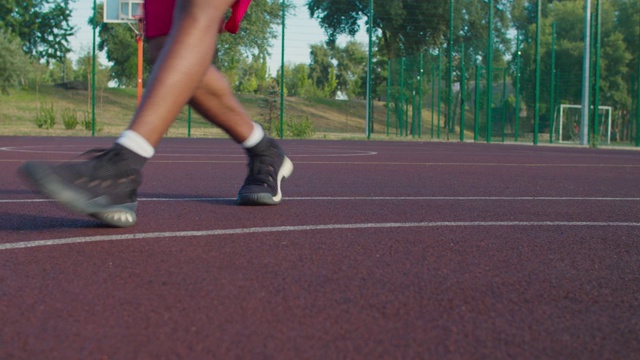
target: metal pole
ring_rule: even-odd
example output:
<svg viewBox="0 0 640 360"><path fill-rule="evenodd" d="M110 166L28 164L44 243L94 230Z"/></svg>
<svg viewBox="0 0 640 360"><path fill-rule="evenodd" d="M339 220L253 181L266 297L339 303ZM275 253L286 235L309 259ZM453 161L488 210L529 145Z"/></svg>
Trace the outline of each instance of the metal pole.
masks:
<svg viewBox="0 0 640 360"><path fill-rule="evenodd" d="M440 99L441 91L441 75L442 61L441 50L439 50L438 53L438 63L437 78L438 82L437 99L437 111L438 115L437 134L437 138L440 139L441 135L441 109L440 105L441 101Z"/></svg>
<svg viewBox="0 0 640 360"><path fill-rule="evenodd" d="M556 54L556 48L555 50L556 42L556 21L553 21L552 26L552 31L551 64L551 69L550 102L550 130L549 143L553 143L554 132L555 126L555 76Z"/></svg>
<svg viewBox="0 0 640 360"><path fill-rule="evenodd" d="M96 51L96 42L97 20L97 0L93 0L93 18L92 43L92 58L91 81L91 118L92 123L91 128L92 132L91 137L95 136L96 124L96 112L95 114L96 96L95 84L96 74L96 64L97 60Z"/></svg>
<svg viewBox="0 0 640 360"><path fill-rule="evenodd" d="M454 4L454 0L449 0L450 10L449 20L450 24L449 28L448 51L448 63L447 86L447 116L446 120L447 126L447 140L450 134L454 129L453 112L452 103L453 105L453 34Z"/></svg>
<svg viewBox="0 0 640 360"><path fill-rule="evenodd" d="M371 115L372 111L372 91L371 87L372 75L372 61L373 29L373 0L369 0L369 12L368 16L369 20L368 39L368 52L367 73L366 96L367 100L366 109L366 131L367 139L370 139L371 135L372 123Z"/></svg>
<svg viewBox="0 0 640 360"><path fill-rule="evenodd" d="M464 130L465 132L465 110L466 106L465 102L466 88L466 78L465 55L465 47L463 42L461 45L461 53L460 58L461 68L460 87L461 95L460 112L461 110L460 119L460 123L459 127L460 135L459 137L461 142L463 142L465 137Z"/></svg>
<svg viewBox="0 0 640 360"><path fill-rule="evenodd" d="M281 63L280 86L280 139L284 138L284 122L285 100L284 92L285 90L285 86L284 84L285 78L284 74L285 70L285 30L286 26L285 22L286 18L285 17L286 13L285 8L285 0L282 0L281 4L282 10L282 28L281 51Z"/></svg>
<svg viewBox="0 0 640 360"><path fill-rule="evenodd" d="M487 143L491 143L492 123L492 97L493 87L492 83L493 49L493 0L489 0L489 8L488 31L488 38L487 61L487 105L487 137L486 139Z"/></svg>
<svg viewBox="0 0 640 360"><path fill-rule="evenodd" d="M137 33L136 36L137 49L138 53L137 66L137 104L139 105L141 101L143 92L143 69L144 57L143 53L144 49L143 44L143 33Z"/></svg>
<svg viewBox="0 0 640 360"><path fill-rule="evenodd" d="M435 138L434 137L435 114L436 113L435 109L436 97L436 66L432 64L432 75L431 80L432 84L431 109L431 139Z"/></svg>
<svg viewBox="0 0 640 360"><path fill-rule="evenodd" d="M521 51L520 49L521 45L521 40L520 33L517 34L516 65L516 76L515 95L516 99L515 100L515 142L518 142L519 138L519 133L520 111L520 73Z"/></svg>
<svg viewBox="0 0 640 360"><path fill-rule="evenodd" d="M401 58L400 81L400 106L402 110L400 114L400 121L399 125L400 129L400 135L402 136L405 129L405 123L404 125L405 117L405 97L404 76L405 58L403 57Z"/></svg>
<svg viewBox="0 0 640 360"><path fill-rule="evenodd" d="M506 102L507 104L506 95L506 90L507 72L508 68L506 66L503 70L503 82L502 103L502 134L501 139L503 143L505 142L506 132Z"/></svg>
<svg viewBox="0 0 640 360"><path fill-rule="evenodd" d="M536 50L535 54L536 58L535 60L536 66L535 91L534 118L534 131L533 144L536 145L538 144L539 127L540 87L540 77L541 57L540 53L541 31L541 4L542 0L537 0L537 14L536 37L536 44L535 46Z"/></svg>
<svg viewBox="0 0 640 360"><path fill-rule="evenodd" d="M187 117L188 125L188 138L192 137L191 136L192 117L192 107L190 106L188 106L188 119Z"/></svg>
<svg viewBox="0 0 640 360"><path fill-rule="evenodd" d="M386 110L386 135L389 136L390 130L390 111L391 105L390 101L391 97L391 78L392 64L391 59L388 59L388 65L387 86L387 97L386 101L387 105Z"/></svg>
<svg viewBox="0 0 640 360"><path fill-rule="evenodd" d="M585 0L584 38L583 70L582 89L581 114L580 139L580 145L587 145L588 141L588 128L589 118L590 92L589 88L590 84L590 53L591 23L590 25L591 17L591 0Z"/></svg>
<svg viewBox="0 0 640 360"><path fill-rule="evenodd" d="M421 50L419 61L419 83L418 106L418 137L421 138L422 132L422 112L423 92L423 86L424 70L423 68L424 64L423 53Z"/></svg>
<svg viewBox="0 0 640 360"><path fill-rule="evenodd" d="M477 142L479 137L480 105L480 93L481 95L480 86L480 66L477 61L475 68L475 89L474 120L474 141Z"/></svg>
<svg viewBox="0 0 640 360"><path fill-rule="evenodd" d="M593 130L592 135L593 137L592 144L596 146L599 144L599 123L598 119L599 115L600 75L600 66L601 44L601 0L596 0L595 29L595 55L594 73L593 102Z"/></svg>
<svg viewBox="0 0 640 360"><path fill-rule="evenodd" d="M639 38L638 47L638 52L636 58L638 64L637 81L637 89L636 118L636 127L635 142L635 146L640 147L640 40Z"/></svg>

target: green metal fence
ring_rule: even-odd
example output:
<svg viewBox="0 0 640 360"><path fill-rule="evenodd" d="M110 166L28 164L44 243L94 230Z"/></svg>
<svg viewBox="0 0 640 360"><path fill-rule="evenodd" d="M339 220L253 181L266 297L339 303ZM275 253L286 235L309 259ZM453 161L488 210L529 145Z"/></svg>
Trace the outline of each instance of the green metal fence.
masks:
<svg viewBox="0 0 640 360"><path fill-rule="evenodd" d="M355 138L403 138L424 141L528 142L534 144L572 142L596 146L606 144L640 146L640 3L636 0L591 0L561 1L539 0L435 0L431 1L339 0L267 0L275 5L280 4L281 19L271 56L278 64L267 73L264 57L247 55L233 60L233 67L221 67L249 113L277 137L309 136L309 128L319 137L344 136ZM103 103L103 90L94 89L91 107L94 135L96 129L121 129L129 120L131 111L117 112ZM168 134L179 136L225 136L198 115L185 108ZM311 24L321 23L326 37L310 43ZM292 16L294 11L315 15L301 22ZM13 123L0 113L0 129ZM301 52L310 54L309 60L301 62L294 55ZM5 96L2 107L16 106ZM355 42L344 33L359 34Z"/></svg>

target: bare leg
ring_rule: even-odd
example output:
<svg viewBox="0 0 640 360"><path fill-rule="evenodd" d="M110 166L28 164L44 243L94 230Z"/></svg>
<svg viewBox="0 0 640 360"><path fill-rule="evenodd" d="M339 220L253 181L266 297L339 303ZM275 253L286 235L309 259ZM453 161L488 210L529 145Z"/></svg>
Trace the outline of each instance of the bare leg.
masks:
<svg viewBox="0 0 640 360"><path fill-rule="evenodd" d="M210 122L220 127L232 137L236 142L240 143L247 139L253 129L253 124L251 119L242 106L233 94L230 85L222 73L213 66L209 66L200 84L189 102L191 106ZM155 63L166 43L167 37L156 37L148 41L149 49L152 61Z"/></svg>
<svg viewBox="0 0 640 360"><path fill-rule="evenodd" d="M54 166L50 164L37 162L25 162L19 170L38 190L78 213L91 216L111 226L126 227L136 224L137 190L142 180L140 171L181 109L189 101L209 120L223 128L238 142L244 142L249 159L249 173L237 195L237 203L244 205L277 205L282 199L280 188L281 181L290 176L293 170L293 165L273 139L259 135L249 117L233 95L229 85L220 72L211 65L218 33L224 13L235 0L177 0L172 29L154 67L141 103L133 118L129 128L112 147L83 162L70 162Z"/></svg>
<svg viewBox="0 0 640 360"><path fill-rule="evenodd" d="M220 84L215 70L210 65L214 54L217 35L225 11L233 4L234 0L177 0L174 25L163 49L153 69L147 85L147 89L129 128L144 138L155 148L181 109L194 95L201 86L203 92L211 94L221 102L231 99L237 103L226 83ZM228 104L223 108L218 109L217 120L233 115L244 112L239 105ZM207 110L211 105L197 102L198 106ZM233 137L242 137L243 131L238 131Z"/></svg>

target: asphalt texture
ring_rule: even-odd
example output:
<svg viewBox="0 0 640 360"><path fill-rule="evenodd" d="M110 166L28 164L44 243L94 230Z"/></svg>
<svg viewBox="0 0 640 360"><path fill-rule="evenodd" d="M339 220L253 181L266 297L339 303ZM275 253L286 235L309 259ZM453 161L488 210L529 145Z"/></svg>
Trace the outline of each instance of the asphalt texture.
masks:
<svg viewBox="0 0 640 360"><path fill-rule="evenodd" d="M246 159L240 147L225 139L165 139L145 169L138 210L138 222L133 228L115 229L70 212L25 186L15 171L24 160L66 161L93 147L108 147L113 138L0 137L0 359L617 359L640 359L640 151L521 145L427 142L360 142L284 140L282 144L294 164L294 173L282 186L284 201L278 206L248 207L235 205L234 198L246 174Z"/></svg>

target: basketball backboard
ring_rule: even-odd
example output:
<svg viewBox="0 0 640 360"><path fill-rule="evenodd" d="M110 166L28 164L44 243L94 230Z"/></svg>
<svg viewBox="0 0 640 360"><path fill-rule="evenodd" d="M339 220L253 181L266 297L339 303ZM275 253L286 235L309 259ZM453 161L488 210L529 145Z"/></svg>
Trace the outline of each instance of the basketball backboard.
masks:
<svg viewBox="0 0 640 360"><path fill-rule="evenodd" d="M111 23L130 23L137 22L137 20L143 13L143 4L144 0L104 0L104 22Z"/></svg>

